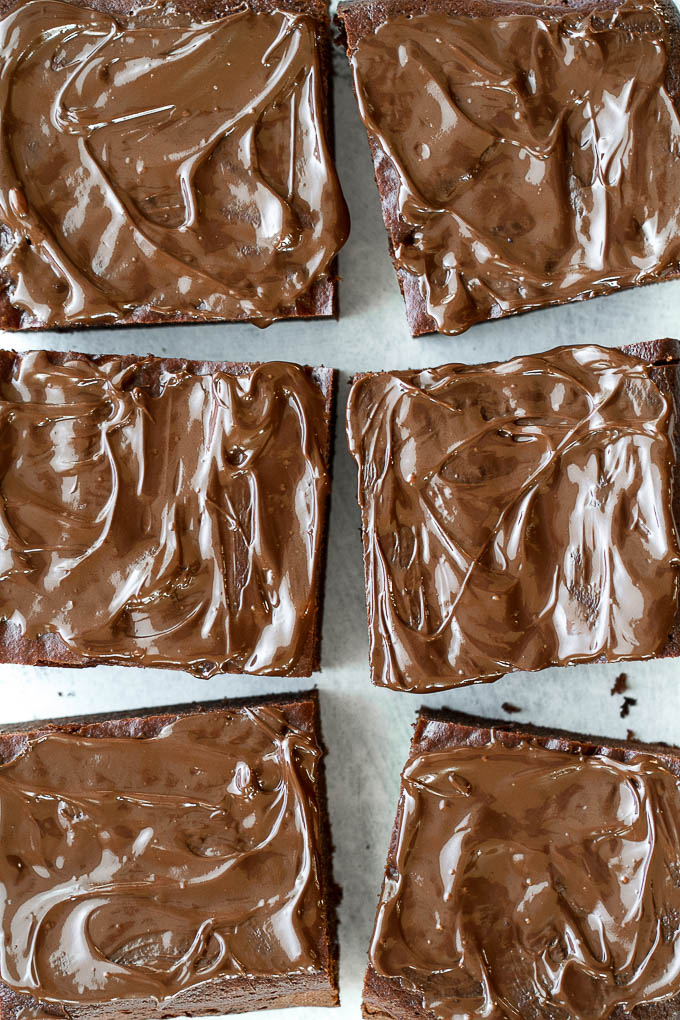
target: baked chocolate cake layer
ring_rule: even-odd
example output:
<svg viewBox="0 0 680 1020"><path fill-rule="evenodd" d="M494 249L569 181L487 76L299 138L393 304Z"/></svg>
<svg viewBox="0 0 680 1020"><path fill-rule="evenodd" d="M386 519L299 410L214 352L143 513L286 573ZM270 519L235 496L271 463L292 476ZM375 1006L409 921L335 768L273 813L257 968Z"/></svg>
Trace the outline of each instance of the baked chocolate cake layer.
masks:
<svg viewBox="0 0 680 1020"><path fill-rule="evenodd" d="M431 332L458 334L473 324L519 312L608 293L623 288L677 277L680 271L680 224L675 197L680 186L680 16L671 0L647 0L546 3L498 0L356 0L339 5L360 113L367 129L390 247L413 336Z"/></svg>
<svg viewBox="0 0 680 1020"><path fill-rule="evenodd" d="M675 453L680 447L680 343L664 340L617 350L578 346L481 366L449 365L430 370L367 374L355 379L346 416L349 444L359 471L358 494L362 517L372 677L375 684L418 693L496 678L508 672L587 662L618 661L680 655L679 577L680 467Z"/></svg>
<svg viewBox="0 0 680 1020"><path fill-rule="evenodd" d="M336 888L333 884L317 693L307 692L260 699L156 709L129 716L96 717L11 727L0 735L0 885L3 895L0 952L0 1019L19 1020L29 1016L107 1018L130 1014L142 1019L233 1012L292 1005L337 1005Z"/></svg>
<svg viewBox="0 0 680 1020"><path fill-rule="evenodd" d="M12 329L64 328L157 322L250 321L263 325L280 318L330 316L337 314L336 254L348 236L348 215L332 160L328 15L324 0L253 0L248 4L199 0L129 4L121 0L0 0L0 50L3 55L3 86L0 92L0 327Z"/></svg>
<svg viewBox="0 0 680 1020"><path fill-rule="evenodd" d="M0 495L2 502L0 529L0 662L81 667L104 663L179 668L203 677L219 671L307 676L319 667L322 589L325 558L335 372L276 362L254 365L145 357L46 352L18 354L0 351Z"/></svg>
<svg viewBox="0 0 680 1020"><path fill-rule="evenodd" d="M680 791L680 749L573 734L422 709L404 773L364 989L364 1016L383 1020L470 1020L478 1016L532 1020L670 1020L680 1014L680 885L678 878Z"/></svg>

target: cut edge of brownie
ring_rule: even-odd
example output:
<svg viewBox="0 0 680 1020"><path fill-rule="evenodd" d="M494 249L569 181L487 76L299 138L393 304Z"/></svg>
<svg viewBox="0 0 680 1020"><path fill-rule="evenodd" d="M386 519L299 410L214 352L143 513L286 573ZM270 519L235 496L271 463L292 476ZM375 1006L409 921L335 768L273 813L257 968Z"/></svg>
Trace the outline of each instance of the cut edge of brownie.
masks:
<svg viewBox="0 0 680 1020"><path fill-rule="evenodd" d="M224 17L243 9L244 3L256 13L287 12L306 15L314 20L321 75L323 106L320 120L331 158L335 162L335 143L333 113L333 88L331 23L328 0L178 0L171 6L180 12L207 19ZM58 333L96 329L100 330L169 325L205 325L231 323L249 323L260 327L268 325L270 320L243 316L235 318L196 318L187 313L167 313L140 306L113 322L87 322L56 326L38 323L22 324L23 310L13 304L9 292L14 280L0 270L0 329L19 334L39 334L46 331ZM340 313L338 258L336 254L326 274L312 281L308 289L298 297L293 308L284 311L272 321L319 320L338 320ZM144 0L136 0L131 4L126 0L68 0L76 6L92 9L113 16L128 16L144 7ZM0 19L23 4L27 0L0 0Z"/></svg>
<svg viewBox="0 0 680 1020"><path fill-rule="evenodd" d="M617 350L646 362L650 365L650 376L664 396L669 398L674 408L671 420L673 428L671 439L675 455L675 462L672 481L672 510L677 533L680 541L680 340L672 338L661 338L656 340L636 342L612 349ZM664 647L654 658L658 659L680 657L680 576L676 585L676 613L672 630ZM361 515L361 536L363 555L367 619L370 614L368 583L369 536L365 524L364 508L361 497L361 481L359 477L357 484L357 497ZM400 693L420 695L429 691L434 693L478 683L492 683L508 674L499 674L479 680L469 680L446 686L401 690ZM358 372L350 378L351 387L363 378L406 374L401 370L394 371L385 370L374 372ZM370 660L371 678L373 685L393 689L390 685L382 684L377 680L373 662ZM610 660L602 657L590 664L613 662L629 662L640 661L634 659ZM349 443L349 403L346 412L346 436ZM565 346L591 346L586 343ZM479 363L481 364L496 364L504 362ZM550 352L538 352L536 356ZM421 368L406 371L422 371Z"/></svg>
<svg viewBox="0 0 680 1020"><path fill-rule="evenodd" d="M339 1006L338 967L337 909L342 893L333 876L333 847L326 789L325 757L327 750L323 737L318 690L310 690L243 698L223 699L47 720L39 720L0 725L0 766L5 765L21 753L30 741L51 733L70 733L90 737L149 739L158 735L164 727L185 716L214 711L237 711L245 708L276 707L282 710L288 723L313 736L322 754L318 767L314 789L319 812L319 881L322 898L323 932L318 946L320 965L318 973L311 975L291 975L257 978L262 987L254 988L251 978L226 977L194 986L158 1007L135 1000L79 1007L39 1002L30 995L18 993L0 981L0 1020L24 1020L33 1015L67 1019L96 1017L102 1020L114 1020L133 1009L141 1017L203 1016L212 1013L228 1015L253 1010L311 1005ZM211 984L216 998L206 1004L201 991ZM227 994L235 997L234 1010L231 1002L222 1001ZM315 983L309 988L309 977Z"/></svg>
<svg viewBox="0 0 680 1020"><path fill-rule="evenodd" d="M320 540L314 602L314 618L295 668L287 672L264 674L272 678L307 678L321 669L321 641L333 459L334 417L338 380L338 370L321 366L297 365L319 389L324 399L324 435L320 437L320 450L327 473L326 493L319 522ZM128 380L128 387L138 386L153 394L157 394L160 373L185 371L197 375L211 375L218 372L243 377L264 366L268 362L217 362L138 354L92 354L76 351L44 351L52 364L62 365L71 360L87 360L99 365L118 360L123 368L138 362L145 362L141 371ZM0 664L77 668L111 665L144 668L155 668L124 659L88 657L71 650L57 633L46 633L36 638L25 638L18 626L0 618ZM17 361L32 352L0 350L0 381L9 379ZM239 669L225 669L222 674L255 676L259 674L243 674ZM165 668L184 671L182 666L169 665Z"/></svg>
<svg viewBox="0 0 680 1020"><path fill-rule="evenodd" d="M612 4L607 0L564 0L559 4L521 0L341 0L334 20L340 31L339 44L344 45L349 61L362 38L373 33L392 16L411 15L432 11L458 16L479 17L526 15L556 19L570 13L587 14L598 9L611 10ZM366 130L387 238L388 251L394 267L405 308L408 326L414 338L440 332L435 321L427 310L427 301L420 288L419 278L400 266L396 258L395 245L406 240L412 228L400 218L398 196L400 179L397 169L372 132ZM680 115L680 11L671 0L657 0L657 7L665 25L668 49L668 60L665 85L676 109ZM642 286L648 286L680 277L680 263L667 269L658 279L619 286L596 293L585 293L565 301L558 298L539 306L502 312L493 318L480 319L450 335L457 335L476 325L561 305L579 302ZM356 87L353 79L353 88L356 97Z"/></svg>
<svg viewBox="0 0 680 1020"><path fill-rule="evenodd" d="M462 746L475 747L486 745L492 736L505 747L513 747L529 741L547 749L588 756L599 755L624 762L640 752L655 755L680 780L680 746L582 734L571 731L516 721L485 718L445 708L437 709L421 706L415 723L408 759L419 753L446 750ZM369 962L364 980L362 1008L363 1017L372 1020L440 1020L436 1013L424 1006L421 995L404 985L398 977L386 977L378 973ZM611 1020L676 1020L680 1013L680 993L662 1001L646 1003L634 1008L629 1012L619 1005L611 1015ZM385 875L396 849L403 812L401 796L390 838Z"/></svg>

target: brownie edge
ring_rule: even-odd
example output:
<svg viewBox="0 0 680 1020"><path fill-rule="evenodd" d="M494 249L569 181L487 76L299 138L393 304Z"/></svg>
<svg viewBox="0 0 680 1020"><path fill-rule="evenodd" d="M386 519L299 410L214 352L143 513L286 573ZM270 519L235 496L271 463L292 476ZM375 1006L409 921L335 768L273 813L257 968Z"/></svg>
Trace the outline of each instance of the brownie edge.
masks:
<svg viewBox="0 0 680 1020"><path fill-rule="evenodd" d="M130 714L120 713L0 726L0 769L20 756L30 742L50 734L65 734L89 740L128 738L143 740L157 737L165 728L194 716L199 718L209 713L239 713L244 709L263 710L265 720L282 720L284 735L288 726L301 735L318 757L311 801L304 810L313 819L311 837L317 862L319 918L321 922L312 951L317 963L302 973L222 975L194 985L159 1003L151 999L120 999L107 1003L63 1004L36 1001L32 996L19 993L0 981L0 1020L24 1020L32 1016L110 1020L131 1012L141 1020L151 1020L182 1015L196 1016L239 1013L254 1010L300 1006L335 1006L339 1004L338 985L338 947L336 929L336 908L341 894L333 879L330 825L327 807L324 765L325 746L322 738L318 691L311 690L256 698L234 699L140 710Z"/></svg>

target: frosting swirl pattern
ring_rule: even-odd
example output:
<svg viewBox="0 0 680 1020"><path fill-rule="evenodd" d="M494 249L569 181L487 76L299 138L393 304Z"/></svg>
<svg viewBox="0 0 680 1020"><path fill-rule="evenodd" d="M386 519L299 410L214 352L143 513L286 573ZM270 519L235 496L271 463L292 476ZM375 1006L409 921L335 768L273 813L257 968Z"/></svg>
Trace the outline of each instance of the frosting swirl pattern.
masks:
<svg viewBox="0 0 680 1020"><path fill-rule="evenodd" d="M347 410L348 443L359 468L359 500L362 508L372 669L375 683L402 689L424 691L551 665L653 657L665 648L677 609L680 551L672 512L674 455L670 434L672 406L651 377L649 363L619 351L585 345L483 366L449 365L427 371L365 375L354 384Z"/></svg>
<svg viewBox="0 0 680 1020"><path fill-rule="evenodd" d="M157 359L66 357L63 364L44 351L16 357L11 375L0 383L0 418L3 440L0 458L0 614L29 638L55 632L74 653L99 660L182 668L204 677L220 670L284 674L295 670L316 626L316 597L328 491L326 405L321 386L300 366L268 362L243 375L219 371L199 375L186 368L169 373Z"/></svg>
<svg viewBox="0 0 680 1020"><path fill-rule="evenodd" d="M161 1002L198 984L223 976L289 975L319 968L319 940L325 924L319 902L318 809L313 789L321 753L311 735L290 726L279 708L260 707L182 716L148 739L55 733L30 740L21 755L0 766L0 974L3 984L44 1002L89 1004L150 997Z"/></svg>
<svg viewBox="0 0 680 1020"><path fill-rule="evenodd" d="M526 744L506 748L492 736L490 744L413 754L404 771L395 840L392 845L370 955L376 973L397 978L421 997L425 1008L442 1020L605 1020L617 1010L663 999L680 992L680 944L677 920L680 915L680 884L678 880L680 793L679 779L653 754L627 754L625 762L599 754L589 757Z"/></svg>
<svg viewBox="0 0 680 1020"><path fill-rule="evenodd" d="M0 20L0 271L23 326L68 326L168 316L203 320L215 318L267 320L291 314L316 281L324 280L348 232L347 214L325 136L325 95L318 53L317 24L312 17L276 10L262 14L244 7L216 20L199 20L159 2L122 16L58 0L29 0Z"/></svg>
<svg viewBox="0 0 680 1020"><path fill-rule="evenodd" d="M441 5L404 15L404 3L369 8L369 28L357 32L351 3L343 12L352 30L350 54L360 112L372 140L387 225L414 332L460 333L476 322L542 306L591 296L677 274L680 257L680 220L676 198L680 190L680 123L677 106L677 56L670 65L671 33L680 31L676 8L651 2L628 2L611 7L588 4L580 10L549 3L534 16L528 3L517 13L473 1L466 17Z"/></svg>

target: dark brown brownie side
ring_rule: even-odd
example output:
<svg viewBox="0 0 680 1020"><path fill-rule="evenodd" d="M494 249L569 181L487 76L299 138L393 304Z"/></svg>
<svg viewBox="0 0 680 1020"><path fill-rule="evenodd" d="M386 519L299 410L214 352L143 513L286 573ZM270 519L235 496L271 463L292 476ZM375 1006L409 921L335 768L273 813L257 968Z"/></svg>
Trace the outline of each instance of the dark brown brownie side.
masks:
<svg viewBox="0 0 680 1020"><path fill-rule="evenodd" d="M674 407L672 440L676 456L673 479L673 514L678 532L680 536L680 341L672 338L663 338L652 341L644 341L626 345L620 348L625 353L648 362L652 367L651 376L661 392L672 401ZM680 657L680 590L674 624L668 636L668 643L655 658L669 658ZM362 517L362 527L361 531L365 576L368 577L369 538ZM372 373L358 373L353 377L352 382L361 378ZM603 658L601 662L608 661ZM374 373L378 375L386 373Z"/></svg>
<svg viewBox="0 0 680 1020"><path fill-rule="evenodd" d="M672 419L673 426L672 441L675 454L675 464L673 478L673 486L672 507L677 531L680 536L680 340L666 338L653 341L635 343L622 347L623 352L642 359L652 364L651 377L665 397L671 401L674 408ZM668 642L658 658L680 657L680 592L678 592L678 602L673 629L668 636Z"/></svg>
<svg viewBox="0 0 680 1020"><path fill-rule="evenodd" d="M331 368L303 366L305 373L321 389L325 402L325 432L320 443L321 451L328 475L328 492L320 523L321 537L314 619L296 669L285 675L307 677L320 670L322 618L328 538L328 518L332 472L335 402L337 387L337 371ZM0 664L11 664L79 668L112 663L110 659L83 656L71 650L58 634L47 633L35 639L24 637L17 625L0 620ZM209 375L219 372L240 376L248 374L257 368L260 363L213 362L174 358L156 358L129 380L129 387L139 387L157 394L160 376L164 372L177 372L183 370L199 375ZM141 355L93 355L71 351L67 352L47 352L51 362L56 365L63 365L66 361L88 359L99 365L116 359L124 367L141 359ZM0 351L0 380L8 380L21 354L8 351ZM117 665L136 665L122 659Z"/></svg>
<svg viewBox="0 0 680 1020"><path fill-rule="evenodd" d="M248 5L254 12L289 11L310 16L315 20L317 44L321 68L324 105L321 115L331 155L334 159L333 102L333 84L329 9L325 0L250 0ZM331 264L328 275L315 281L309 289L297 299L294 309L286 318L338 318L340 313L337 258ZM97 328L113 328L120 326L166 324L174 323L201 324L205 322L181 314L171 315L152 311L147 308L138 308L127 316ZM179 0L173 6L177 11L208 19L224 16L242 8L241 0L225 0L221 4L211 0ZM27 331L27 327L21 325L22 312L12 304L8 291L11 281L0 272L0 329ZM113 16L120 15L129 16L136 8L123 0L71 0L75 5L96 10ZM22 4L26 0L0 0L0 19ZM29 330L35 332L52 327L30 325ZM88 325L70 325L68 329L89 329ZM0 250L3 235L0 230Z"/></svg>
<svg viewBox="0 0 680 1020"><path fill-rule="evenodd" d="M680 778L680 748L672 746L573 733L568 731L534 726L527 723L487 719L445 709L433 710L422 706L415 725L409 756L432 751L441 751L463 746L473 747L487 744L492 737L505 747L514 747L522 742L531 741L547 748L585 756L599 755L624 762L639 751L656 754L673 774ZM369 963L365 978L363 994L363 1016L372 1020L439 1020L435 1013L423 1007L421 997L403 986L398 978L380 976ZM677 1020L680 1015L680 995L662 1002L640 1005L629 1012L618 1006L611 1015L612 1020ZM386 874L396 854L402 814L400 805L396 816L387 857Z"/></svg>
<svg viewBox="0 0 680 1020"><path fill-rule="evenodd" d="M347 54L350 59L362 38L375 32L381 24L398 15L416 15L427 10L457 16L484 17L523 15L555 17L556 5L533 3L528 0L426 0L425 4L420 0L346 0L339 5L336 22L340 25ZM369 132L368 139L388 240L388 247L405 305L408 324L414 337L437 332L436 324L428 312L426 300L420 290L418 279L397 264L394 248L407 239L413 228L402 220L399 211L399 197L400 177L389 156L384 152L375 136ZM666 87L676 107L680 111L680 13L671 0L659 0L658 6L666 24L670 25L669 40L669 58L666 77ZM559 16L571 11L585 14L597 9L610 10L612 5L605 0L565 0L559 6ZM664 280L677 278L680 274L680 266L665 273ZM509 314L527 314L535 308ZM642 286L661 281L648 281L635 286ZM586 294L577 300L588 299Z"/></svg>
<svg viewBox="0 0 680 1020"><path fill-rule="evenodd" d="M170 1011L167 1002L161 1009L151 1001L137 1000L107 1005L77 1007L38 1003L30 996L18 994L0 981L0 1020L27 1020L31 1017L52 1016L70 1020L113 1020L126 1015L145 1020L181 1014L192 1016L239 1013L254 1010L310 1005L335 1006L339 1004L338 979L339 949L337 938L337 906L341 893L333 878L332 861L332 843L326 795L325 764L321 758L315 788L320 820L320 877L325 931L318 943L319 971L315 974L256 979L227 977L194 987L176 997ZM139 710L133 714L122 712L106 715L84 716L52 721L33 721L20 724L0 725L0 764L5 764L20 754L29 740L46 733L74 733L91 738L151 738L182 716L214 710L236 710L247 707L272 706L282 711L288 723L313 737L325 756L326 750L322 735L318 691L311 690L252 698L223 700Z"/></svg>

